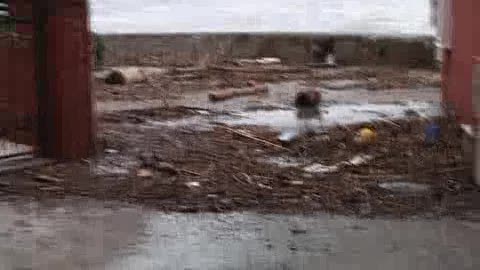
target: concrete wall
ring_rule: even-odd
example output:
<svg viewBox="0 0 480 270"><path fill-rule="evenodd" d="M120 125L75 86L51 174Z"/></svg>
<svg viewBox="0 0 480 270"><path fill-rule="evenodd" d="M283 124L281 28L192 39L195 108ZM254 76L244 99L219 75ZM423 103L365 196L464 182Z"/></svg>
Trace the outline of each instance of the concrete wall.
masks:
<svg viewBox="0 0 480 270"><path fill-rule="evenodd" d="M287 64L301 64L319 62L322 49L326 48L332 43L339 63L345 65L393 65L415 67L434 67L434 52L433 39L429 37L407 37L403 38L385 37L350 36L311 34L238 34L176 34L154 35L104 35L106 48L105 65L122 65L126 64L143 65L198 65L213 64L236 58L279 57Z"/></svg>

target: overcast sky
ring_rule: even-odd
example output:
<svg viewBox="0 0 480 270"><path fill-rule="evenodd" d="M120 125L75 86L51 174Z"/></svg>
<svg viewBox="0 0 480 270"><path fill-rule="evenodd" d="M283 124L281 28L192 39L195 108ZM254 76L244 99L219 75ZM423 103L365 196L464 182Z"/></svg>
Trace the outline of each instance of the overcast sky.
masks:
<svg viewBox="0 0 480 270"><path fill-rule="evenodd" d="M429 21L429 0L242 0L238 1L228 0L91 0L92 8L92 27L97 31L105 33L152 33L175 32L231 32L264 31L301 32L373 33L384 34L427 34L432 32Z"/></svg>

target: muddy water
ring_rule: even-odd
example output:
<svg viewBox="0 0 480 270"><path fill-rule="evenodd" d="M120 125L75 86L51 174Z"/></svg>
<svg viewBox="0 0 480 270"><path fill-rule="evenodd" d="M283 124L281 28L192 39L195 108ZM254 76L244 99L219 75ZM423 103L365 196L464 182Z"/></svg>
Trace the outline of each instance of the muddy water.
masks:
<svg viewBox="0 0 480 270"><path fill-rule="evenodd" d="M335 104L323 106L319 108L320 114L311 118L309 124L311 128L317 129L340 124L344 125L374 121L385 119L395 119L405 117L409 114L424 117L431 117L440 115L440 108L438 104L421 102L411 102L402 104ZM221 119L226 123L232 125L249 125L266 126L278 130L296 130L305 120L299 118L299 114L297 110L273 110L265 111L260 110L252 112L242 112L237 114L237 118L226 117Z"/></svg>
<svg viewBox="0 0 480 270"><path fill-rule="evenodd" d="M471 221L458 221L453 219L396 221L379 219L373 220L359 220L347 217L322 215L308 216L261 215L254 213L205 214L166 214L137 206L78 199L41 203L25 201L0 202L0 253L1 269L313 269L477 269L480 264L480 223Z"/></svg>

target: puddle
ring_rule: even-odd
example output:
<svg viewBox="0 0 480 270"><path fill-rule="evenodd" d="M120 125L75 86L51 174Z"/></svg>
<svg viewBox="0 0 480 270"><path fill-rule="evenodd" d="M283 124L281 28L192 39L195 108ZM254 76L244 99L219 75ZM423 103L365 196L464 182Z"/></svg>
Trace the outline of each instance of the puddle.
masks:
<svg viewBox="0 0 480 270"><path fill-rule="evenodd" d="M306 162L302 162L301 160L291 157L270 157L260 160L261 162L278 166L280 168L288 168L299 167L304 166Z"/></svg>
<svg viewBox="0 0 480 270"><path fill-rule="evenodd" d="M421 184L406 182L390 182L386 183L380 183L379 186L380 187L387 190L397 193L421 193L426 192L430 189L430 185Z"/></svg>
<svg viewBox="0 0 480 270"><path fill-rule="evenodd" d="M195 116L183 118L172 120L163 121L147 120L146 124L150 126L156 127L177 128L192 128L198 131L212 131L212 125L209 119L211 117L204 115L200 116Z"/></svg>
<svg viewBox="0 0 480 270"><path fill-rule="evenodd" d="M422 102L411 102L399 104L333 104L320 107L322 113L315 118L307 119L299 119L297 110L264 110L241 112L236 115L236 117L226 116L217 117L217 121L232 125L244 125L267 126L279 131L292 130L296 130L305 125L315 129L342 124L345 125L366 122L376 121L384 119L393 119L406 117L413 111L417 113L420 117L430 117L439 116L441 112L439 104Z"/></svg>
<svg viewBox="0 0 480 270"><path fill-rule="evenodd" d="M365 88L368 83L368 81L350 80L332 80L330 81L326 81L321 84L324 88L331 90L343 90L359 88Z"/></svg>
<svg viewBox="0 0 480 270"><path fill-rule="evenodd" d="M397 119L412 116L412 111L416 117L423 117L428 118L441 115L440 103L416 102L407 102L405 103L360 104L346 103L327 103L312 111L300 111L286 106L282 108L266 108L261 104L262 109L248 107L242 111L228 111L228 114L222 114L218 116L208 115L198 115L178 119L157 121L153 120L147 120L143 127L148 128L164 127L175 129L181 128L188 129L193 129L197 131L211 131L215 124L218 123L234 126L248 125L253 126L263 126L268 127L275 131L286 133L282 140L288 141L300 134L307 132L320 132L332 126L339 125L346 125L366 122L377 121L384 119Z"/></svg>

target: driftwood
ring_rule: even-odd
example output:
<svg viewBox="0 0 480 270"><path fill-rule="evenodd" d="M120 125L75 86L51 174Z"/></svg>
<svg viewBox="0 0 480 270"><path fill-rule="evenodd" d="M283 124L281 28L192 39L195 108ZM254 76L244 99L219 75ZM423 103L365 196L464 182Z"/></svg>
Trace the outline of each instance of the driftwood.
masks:
<svg viewBox="0 0 480 270"><path fill-rule="evenodd" d="M280 149L290 151L289 149L282 146L263 139L253 136L253 135L246 132L241 131L230 128L225 126L220 126L230 132L231 132L235 134L263 144L269 146Z"/></svg>
<svg viewBox="0 0 480 270"><path fill-rule="evenodd" d="M209 65L208 69L216 71L228 72L241 73L302 73L310 71L310 69L309 68L301 67L286 67L282 66L278 67L277 66L269 67L264 66L262 67L229 67L214 65Z"/></svg>
<svg viewBox="0 0 480 270"><path fill-rule="evenodd" d="M148 67L116 67L111 69L111 72L105 77L105 82L111 84L119 84L126 85L124 84L143 82L147 80L150 77L167 73L167 70L162 68Z"/></svg>
<svg viewBox="0 0 480 270"><path fill-rule="evenodd" d="M220 101L242 96L253 95L264 94L268 92L268 87L265 85L261 85L263 86L258 86L250 88L235 89L231 89L220 91L210 92L208 96L211 101Z"/></svg>

